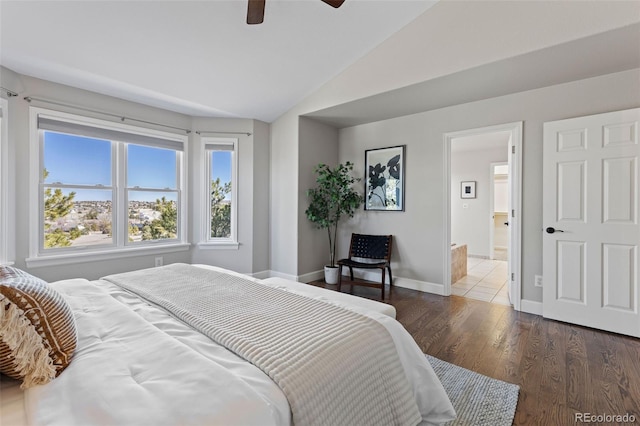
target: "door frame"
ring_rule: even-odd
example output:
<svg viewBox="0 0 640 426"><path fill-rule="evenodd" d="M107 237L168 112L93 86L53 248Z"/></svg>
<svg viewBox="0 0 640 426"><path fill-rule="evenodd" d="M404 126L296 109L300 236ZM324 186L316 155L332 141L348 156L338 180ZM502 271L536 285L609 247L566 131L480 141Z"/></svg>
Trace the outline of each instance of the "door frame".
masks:
<svg viewBox="0 0 640 426"><path fill-rule="evenodd" d="M512 226L510 230L510 254L509 265L511 270L510 285L511 300L514 310L521 311L521 220L522 188L522 155L523 121L509 123L446 133L443 136L443 179L444 183L443 198L443 217L444 221L443 238L444 261L443 268L444 274L443 296L451 296L451 168L451 145L453 140L461 137L506 131L510 132L510 145L512 150L509 158L511 185L511 201L512 211L509 219Z"/></svg>

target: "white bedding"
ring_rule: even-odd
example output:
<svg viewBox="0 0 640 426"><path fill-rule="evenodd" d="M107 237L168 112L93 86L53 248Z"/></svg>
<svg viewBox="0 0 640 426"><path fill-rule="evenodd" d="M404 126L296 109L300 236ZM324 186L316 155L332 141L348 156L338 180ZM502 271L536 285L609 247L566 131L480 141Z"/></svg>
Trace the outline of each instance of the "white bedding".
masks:
<svg viewBox="0 0 640 426"><path fill-rule="evenodd" d="M233 424L286 425L291 423L289 407L281 389L263 372L155 306L151 306L106 281L91 282L81 279L54 282L55 288L65 295L76 315L79 332L78 350L70 366L55 380L47 385L28 389L25 393L26 420L33 425L137 424ZM280 279L253 280L257 282L329 301L371 317L385 326L396 344L401 361L415 392L424 424L438 424L453 418L453 409L438 379L416 344L399 323L393 319L387 305ZM14 395L2 390L3 413L5 394Z"/></svg>

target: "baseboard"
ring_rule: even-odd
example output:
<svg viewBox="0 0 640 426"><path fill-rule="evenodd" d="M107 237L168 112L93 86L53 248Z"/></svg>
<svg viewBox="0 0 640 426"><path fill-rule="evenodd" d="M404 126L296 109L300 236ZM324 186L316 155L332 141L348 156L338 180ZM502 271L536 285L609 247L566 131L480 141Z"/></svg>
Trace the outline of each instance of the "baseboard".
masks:
<svg viewBox="0 0 640 426"><path fill-rule="evenodd" d="M415 280L401 277L394 277L393 282L394 286L440 295L444 295L444 286L441 284ZM258 273L259 274L268 274L268 277L277 277L305 283L324 279L324 270L320 270L297 276L286 274L271 270ZM380 282L380 272L376 271L360 270L354 269L354 278L363 279L369 281L376 282ZM343 268L343 276L349 276L348 268ZM389 277L387 273L385 279L385 283L389 285ZM265 278L267 277L259 276L252 274L258 278Z"/></svg>
<svg viewBox="0 0 640 426"><path fill-rule="evenodd" d="M393 282L394 286L440 295L444 295L444 286L440 284L421 281L400 277L394 277ZM364 279L365 280L375 282L380 282L380 271L358 270L354 268L354 278ZM349 272L348 268L343 268L343 276L348 276ZM389 285L389 278L388 274L385 274L385 283Z"/></svg>
<svg viewBox="0 0 640 426"><path fill-rule="evenodd" d="M265 279L271 277L271 271L267 270L258 272L247 274L255 278L261 279Z"/></svg>
<svg viewBox="0 0 640 426"><path fill-rule="evenodd" d="M394 279L394 286L406 288L428 293L440 295L444 295L444 286L441 284L415 280L406 278L399 277Z"/></svg>
<svg viewBox="0 0 640 426"><path fill-rule="evenodd" d="M521 299L520 306L520 310L527 313L534 314L542 316L543 314L543 304L540 302Z"/></svg>
<svg viewBox="0 0 640 426"><path fill-rule="evenodd" d="M269 276L270 277L276 277L290 280L295 281L297 281L297 277L294 275L287 274L276 271L270 270L269 272L268 270Z"/></svg>
<svg viewBox="0 0 640 426"><path fill-rule="evenodd" d="M260 276L256 274L251 274L257 278L263 279L272 277L276 277L298 282L307 283L317 280L321 280L324 279L324 270L315 271L305 274L297 276L295 275L287 274L276 271L271 270L269 271L265 271L258 273Z"/></svg>
<svg viewBox="0 0 640 426"><path fill-rule="evenodd" d="M324 270L317 270L319 271L314 271L309 273L297 276L296 282L297 281L304 283L308 283L313 281L320 280L324 279Z"/></svg>

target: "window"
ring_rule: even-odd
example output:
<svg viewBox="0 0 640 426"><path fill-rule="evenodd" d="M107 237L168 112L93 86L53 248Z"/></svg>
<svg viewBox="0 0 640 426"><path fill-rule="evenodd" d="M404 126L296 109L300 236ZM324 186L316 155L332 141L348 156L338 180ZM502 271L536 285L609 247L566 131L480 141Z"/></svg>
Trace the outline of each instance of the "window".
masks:
<svg viewBox="0 0 640 426"><path fill-rule="evenodd" d="M237 139L221 138L203 138L205 157L205 179L206 201L205 208L204 241L208 243L216 243L222 245L237 245L237 207Z"/></svg>
<svg viewBox="0 0 640 426"><path fill-rule="evenodd" d="M184 215L181 209L183 202L183 153L185 137L178 135L33 108L32 113L37 141L36 178L38 214L33 221L38 234L32 237L31 258L70 254L77 256L80 249L89 253L105 253L148 248L158 244L173 245L184 243Z"/></svg>

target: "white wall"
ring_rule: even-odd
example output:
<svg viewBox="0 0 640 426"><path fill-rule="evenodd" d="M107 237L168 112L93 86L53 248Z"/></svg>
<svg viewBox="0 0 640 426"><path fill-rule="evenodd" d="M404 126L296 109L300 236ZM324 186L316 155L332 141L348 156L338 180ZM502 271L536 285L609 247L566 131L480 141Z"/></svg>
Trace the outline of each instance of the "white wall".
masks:
<svg viewBox="0 0 640 426"><path fill-rule="evenodd" d="M504 147L500 149L464 151L452 153L451 160L451 242L458 244L467 244L467 254L474 256L489 257L491 253L490 240L490 222L492 210L490 195L491 175L491 163L507 161L508 149L507 142ZM460 185L461 181L476 181L476 198L470 199L461 199L460 194Z"/></svg>
<svg viewBox="0 0 640 426"><path fill-rule="evenodd" d="M294 114L288 114L271 124L271 165L270 169L271 177L270 202L270 264L272 272L290 277L296 277L298 273L298 230L299 202L298 165L299 161L298 134L298 116Z"/></svg>
<svg viewBox="0 0 640 426"><path fill-rule="evenodd" d="M254 121L254 143L253 150L254 154L253 175L253 242L253 263L251 273L261 273L270 269L269 243L270 237L269 227L270 193L270 124L259 121Z"/></svg>
<svg viewBox="0 0 640 426"><path fill-rule="evenodd" d="M542 273L542 126L544 122L640 106L640 69L629 71L442 109L344 129L340 131L340 161L354 161L359 173L363 173L363 150L407 143L406 188L406 211L401 213L371 212L360 212L352 222L349 232L378 233L394 233L394 276L429 283L444 283L444 259L443 242L444 210L442 205L444 185L443 166L443 133L485 127L496 124L524 121L523 148L522 267L523 299L541 302L542 290L533 286L534 275ZM340 244L343 250L348 250L348 236L344 226ZM488 182L488 164L486 170Z"/></svg>
<svg viewBox="0 0 640 426"><path fill-rule="evenodd" d="M244 273L258 273L268 270L268 221L267 217L269 209L269 139L268 124L248 119L198 118L193 119L192 128L220 132L219 136L226 136L238 138L237 154L238 158L238 197L237 204L238 248L212 247L193 247L191 262L209 264ZM202 176L202 159L192 155L190 192L191 196L190 211L191 224L195 231L191 241L197 242L202 232L199 227L203 201ZM197 152L200 137L194 134L190 141L193 153Z"/></svg>
<svg viewBox="0 0 640 426"><path fill-rule="evenodd" d="M298 194L300 201L298 208L298 271L306 271L309 275L298 278L303 281L309 281L324 277L313 272L323 271L323 266L329 263L330 256L327 230L318 231L306 217L305 211L308 206L307 190L316 186L314 169L318 164L323 163L332 167L338 164L338 131L334 128L307 118L301 118L299 123L300 141L299 151Z"/></svg>
<svg viewBox="0 0 640 426"><path fill-rule="evenodd" d="M9 200L13 200L14 186L14 172L10 165L16 163L11 157L12 154L9 149L8 124L9 116L8 107L9 103L7 99L9 96L3 91L0 100L0 112L2 116L0 118L1 125L0 126L0 264L10 264L14 261L15 230L13 225L14 221L14 212L13 205Z"/></svg>

